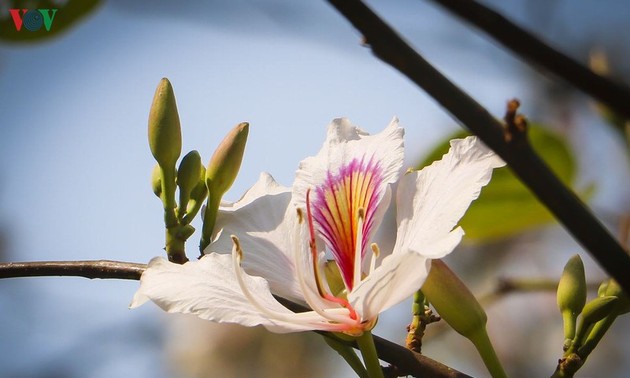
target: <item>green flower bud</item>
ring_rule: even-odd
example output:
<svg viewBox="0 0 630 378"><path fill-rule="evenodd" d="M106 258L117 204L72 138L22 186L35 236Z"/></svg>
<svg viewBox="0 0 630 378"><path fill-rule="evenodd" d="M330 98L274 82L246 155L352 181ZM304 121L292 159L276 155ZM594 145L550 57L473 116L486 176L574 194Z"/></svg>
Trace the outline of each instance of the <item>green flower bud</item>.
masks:
<svg viewBox="0 0 630 378"><path fill-rule="evenodd" d="M324 273L326 280L333 295L339 297L345 297L346 294L344 293L345 285L337 264L334 260L328 260L324 265Z"/></svg>
<svg viewBox="0 0 630 378"><path fill-rule="evenodd" d="M162 190L161 173L160 168L158 164L156 164L153 169L152 171L151 180L152 189L155 195L159 198L161 197Z"/></svg>
<svg viewBox="0 0 630 378"><path fill-rule="evenodd" d="M203 251L210 243L218 210L222 196L232 185L239 171L243 156L249 129L249 123L241 123L234 128L230 132L223 140L213 155L206 171L206 183L208 190L208 199L204 215L202 234L200 244L200 251L203 255Z"/></svg>
<svg viewBox="0 0 630 378"><path fill-rule="evenodd" d="M191 192L189 200L186 209L186 214L183 219L182 223L187 224L191 222L201 208L207 196L208 192L205 182L205 169L202 164L200 168L200 179Z"/></svg>
<svg viewBox="0 0 630 378"><path fill-rule="evenodd" d="M587 289L583 262L578 254L570 258L564 268L557 290L557 303L563 318L564 328L564 335L566 340L572 340L575 336L576 319L578 315L582 310L586 302Z"/></svg>
<svg viewBox="0 0 630 378"><path fill-rule="evenodd" d="M213 155L206 170L206 184L211 195L221 197L232 185L239 171L243 156L249 129L249 124L245 122L234 127L227 136L223 140Z"/></svg>
<svg viewBox="0 0 630 378"><path fill-rule="evenodd" d="M507 377L505 372L495 352L486 330L487 315L475 297L465 285L448 267L442 260L432 260L431 270L421 290L425 297L433 306L441 317L456 331L471 341L482 358L492 377Z"/></svg>
<svg viewBox="0 0 630 378"><path fill-rule="evenodd" d="M609 279L604 296L613 296L618 298L619 300L615 309L616 313L620 315L630 312L630 300L629 298L618 283L618 282L613 279Z"/></svg>
<svg viewBox="0 0 630 378"><path fill-rule="evenodd" d="M615 306L618 298L614 296L606 296L602 297L598 297L594 299L585 305L581 315L581 324L586 325L593 324L607 316Z"/></svg>
<svg viewBox="0 0 630 378"><path fill-rule="evenodd" d="M154 157L163 169L167 170L174 169L176 163L181 153L182 143L180 124L174 93L171 85L167 78L163 78L158 85L154 97L149 116L148 129L148 135L150 148Z"/></svg>
<svg viewBox="0 0 630 378"><path fill-rule="evenodd" d="M583 345L585 340L594 324L605 318L613 312L619 298L612 296L605 296L603 297L598 297L587 303L582 311L580 324L578 328L577 335L572 346L573 351Z"/></svg>
<svg viewBox="0 0 630 378"><path fill-rule="evenodd" d="M424 284L421 289L427 299L433 306L441 317L456 331L466 337L469 338L481 329L485 327L487 320L487 315L475 297L465 285L448 267L445 263L440 260L432 260L432 266L428 276Z"/></svg>
<svg viewBox="0 0 630 378"><path fill-rule="evenodd" d="M603 281L598 288L598 292L597 293L598 297L606 296L606 291L608 287L610 280L605 280L607 281Z"/></svg>
<svg viewBox="0 0 630 378"><path fill-rule="evenodd" d="M201 179L201 166L202 168L201 157L197 151L193 150L184 156L184 157L180 163L177 173L177 184L179 188L179 202L178 215L181 220L185 214L189 200L191 192L200 181Z"/></svg>

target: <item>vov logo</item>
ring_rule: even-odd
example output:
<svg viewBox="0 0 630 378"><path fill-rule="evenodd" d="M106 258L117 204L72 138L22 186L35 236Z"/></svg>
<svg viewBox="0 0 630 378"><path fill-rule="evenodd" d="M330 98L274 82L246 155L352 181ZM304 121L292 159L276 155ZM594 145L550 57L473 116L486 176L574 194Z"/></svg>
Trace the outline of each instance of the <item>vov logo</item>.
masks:
<svg viewBox="0 0 630 378"><path fill-rule="evenodd" d="M34 32L39 31L43 25L46 31L50 31L55 16L58 9L33 9L29 10L25 9L9 9L12 18L17 32L21 31L23 27L29 31Z"/></svg>

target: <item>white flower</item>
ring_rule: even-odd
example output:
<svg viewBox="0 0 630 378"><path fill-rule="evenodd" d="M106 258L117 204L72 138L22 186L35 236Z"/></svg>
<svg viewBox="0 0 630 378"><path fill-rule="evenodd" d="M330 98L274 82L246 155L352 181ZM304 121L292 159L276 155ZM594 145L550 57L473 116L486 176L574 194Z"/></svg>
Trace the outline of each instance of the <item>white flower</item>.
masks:
<svg viewBox="0 0 630 378"><path fill-rule="evenodd" d="M463 236L463 229L455 226L470 204L490 180L493 168L504 166L503 162L475 137L452 141L450 150L442 159L419 171L412 171L400 176L403 162L403 130L395 119L380 133L371 136L344 119L336 119L329 127L327 138L319 154L301 161L292 189L281 187L267 173L236 203L222 205L216 226L218 233L199 261L178 265L161 258L153 258L144 274L131 306L136 307L150 299L168 312L191 313L208 320L241 324L247 326L262 325L274 332L289 332L309 330L325 330L357 335L372 328L379 314L408 297L420 288L427 276L431 259L443 257L454 249ZM398 184L396 199L398 230L394 248L377 267L378 246L371 242L392 197L392 183ZM345 289L342 293L332 293L322 269L328 253L336 261ZM279 303L274 295L305 305L311 310L295 314Z"/></svg>

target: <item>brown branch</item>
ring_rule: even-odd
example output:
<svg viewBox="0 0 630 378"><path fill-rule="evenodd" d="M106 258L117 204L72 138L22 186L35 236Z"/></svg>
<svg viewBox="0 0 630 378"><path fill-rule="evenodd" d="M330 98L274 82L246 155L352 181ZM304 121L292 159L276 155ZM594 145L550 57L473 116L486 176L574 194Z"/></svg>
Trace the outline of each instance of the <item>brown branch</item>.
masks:
<svg viewBox="0 0 630 378"><path fill-rule="evenodd" d="M55 261L33 262L18 262L0 263L0 279L5 278L29 277L44 276L76 276L91 279L116 279L139 280L147 265L143 264L105 260L99 260L95 261Z"/></svg>
<svg viewBox="0 0 630 378"><path fill-rule="evenodd" d="M495 11L473 0L431 0L482 30L506 48L530 62L545 69L558 77L608 106L617 113L630 120L630 89L626 86L599 75L570 57L555 49Z"/></svg>
<svg viewBox="0 0 630 378"><path fill-rule="evenodd" d="M504 127L484 108L445 77L397 35L393 30L362 2L357 0L327 0L360 31L376 56L402 73L423 89L463 125L479 137L500 156L505 160L516 175L555 216L573 236L626 291L630 293L630 257L574 193L564 186L532 149L529 143L513 143L504 139Z"/></svg>
<svg viewBox="0 0 630 378"><path fill-rule="evenodd" d="M33 262L18 262L0 263L0 279L9 278L47 276L74 276L92 279L116 279L139 280L147 265L135 263L105 260L97 260L95 261L55 261ZM436 361L422 355L413 352L399 345L374 335L374 339L379 358L395 366L396 372L403 375L426 376L440 378L471 378L466 375ZM275 297L285 306L295 312L308 310L302 306L279 297ZM353 347L357 348L356 344L352 343ZM328 335L324 332L317 332L323 334Z"/></svg>

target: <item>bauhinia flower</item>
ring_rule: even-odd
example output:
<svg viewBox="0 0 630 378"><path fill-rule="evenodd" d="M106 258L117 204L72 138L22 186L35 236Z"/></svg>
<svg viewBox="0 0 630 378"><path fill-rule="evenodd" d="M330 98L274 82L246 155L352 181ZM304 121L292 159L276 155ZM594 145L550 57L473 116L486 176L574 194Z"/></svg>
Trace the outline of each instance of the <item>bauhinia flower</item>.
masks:
<svg viewBox="0 0 630 378"><path fill-rule="evenodd" d="M329 127L326 141L318 154L301 162L292 188L281 187L270 175L263 173L258 181L238 202L222 204L215 228L218 232L200 260L179 265L160 258L153 259L141 279L141 285L132 302L134 308L150 299L167 312L190 313L211 321L237 323L247 326L262 325L276 333L312 330L343 332L350 335L359 335L373 327L379 314L410 296L422 286L430 268L430 260L445 256L457 246L465 232L456 225L470 204L490 180L493 169L505 164L475 137L451 141L451 149L442 159L419 171L402 172L404 154L403 131L396 118L381 133L370 135L344 119L335 119ZM381 251L375 240L375 234L392 199L396 182L397 240L391 251ZM308 308L305 312L294 313L279 302L276 297L282 297ZM331 271L338 271L341 279L334 285ZM337 269L325 269L331 257Z"/></svg>

